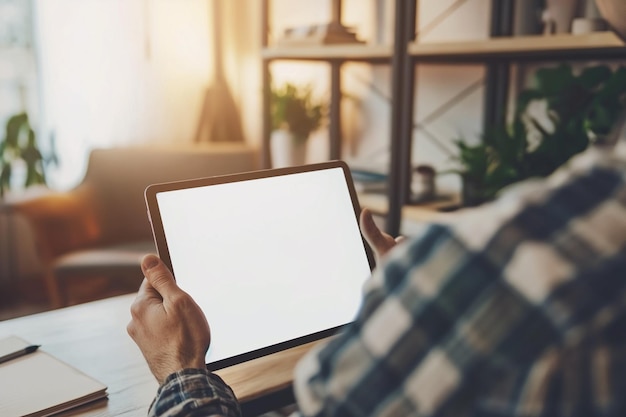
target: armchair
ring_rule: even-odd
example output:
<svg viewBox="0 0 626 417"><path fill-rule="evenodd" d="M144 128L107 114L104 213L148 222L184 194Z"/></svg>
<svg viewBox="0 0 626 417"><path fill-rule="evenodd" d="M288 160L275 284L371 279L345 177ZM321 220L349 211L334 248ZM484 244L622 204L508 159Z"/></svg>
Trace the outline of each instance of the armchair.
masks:
<svg viewBox="0 0 626 417"><path fill-rule="evenodd" d="M64 279L71 275L86 279L91 276L105 276L117 279L142 279L139 261L143 254L155 251L149 222L146 213L143 193L146 186L155 183L249 171L259 168L258 150L246 145L212 144L208 146L195 146L188 148L139 147L127 148L96 149L91 152L85 177L78 186L68 192L51 192L35 198L12 202L11 210L26 219L32 230L43 269L43 277L51 306L55 308L67 305L68 299Z"/></svg>

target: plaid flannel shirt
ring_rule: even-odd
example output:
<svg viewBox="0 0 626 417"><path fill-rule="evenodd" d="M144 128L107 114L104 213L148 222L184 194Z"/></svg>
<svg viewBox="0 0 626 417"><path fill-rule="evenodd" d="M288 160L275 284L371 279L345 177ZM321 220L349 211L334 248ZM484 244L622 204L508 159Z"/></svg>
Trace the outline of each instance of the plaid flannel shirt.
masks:
<svg viewBox="0 0 626 417"><path fill-rule="evenodd" d="M363 304L354 323L327 345L308 354L297 366L294 387L301 414L309 416L523 417L626 416L626 157L591 148L546 180L526 182L514 187L495 202L476 209L462 211L442 223L426 225L416 237L394 249L366 284ZM155 404L166 401L161 394Z"/></svg>

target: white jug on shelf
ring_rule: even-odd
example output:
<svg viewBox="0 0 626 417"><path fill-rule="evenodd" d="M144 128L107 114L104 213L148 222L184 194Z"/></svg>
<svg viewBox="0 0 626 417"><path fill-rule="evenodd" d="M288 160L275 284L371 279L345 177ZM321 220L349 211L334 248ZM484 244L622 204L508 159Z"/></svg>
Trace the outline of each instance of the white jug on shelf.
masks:
<svg viewBox="0 0 626 417"><path fill-rule="evenodd" d="M546 9L544 12L543 20L545 25L544 32L547 34L571 33L572 23L578 11L579 5L579 0L546 0Z"/></svg>
<svg viewBox="0 0 626 417"><path fill-rule="evenodd" d="M304 165L306 161L307 139L296 138L292 133L285 129L279 129L273 131L270 138L270 148L272 164L272 168L277 168Z"/></svg>

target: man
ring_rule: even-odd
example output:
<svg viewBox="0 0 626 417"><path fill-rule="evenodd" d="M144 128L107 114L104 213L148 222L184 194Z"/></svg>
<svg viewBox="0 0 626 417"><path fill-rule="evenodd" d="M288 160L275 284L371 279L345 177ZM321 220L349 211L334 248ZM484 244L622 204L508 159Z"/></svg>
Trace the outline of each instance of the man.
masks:
<svg viewBox="0 0 626 417"><path fill-rule="evenodd" d="M526 182L513 187L491 204L458 212L444 223L425 225L419 234L394 247L396 240L378 231L366 209L361 216L362 231L383 259L364 288L364 302L353 324L327 345L308 354L295 370L294 387L300 414L307 416L468 416L499 417L626 416L626 209L626 152L620 148L590 148L546 180ZM145 257L142 266L146 279L132 308L132 320L128 328L161 386L149 414L156 416L237 416L240 410L230 387L205 369L204 356L211 340L207 320L192 299L177 287L168 269L154 256Z"/></svg>

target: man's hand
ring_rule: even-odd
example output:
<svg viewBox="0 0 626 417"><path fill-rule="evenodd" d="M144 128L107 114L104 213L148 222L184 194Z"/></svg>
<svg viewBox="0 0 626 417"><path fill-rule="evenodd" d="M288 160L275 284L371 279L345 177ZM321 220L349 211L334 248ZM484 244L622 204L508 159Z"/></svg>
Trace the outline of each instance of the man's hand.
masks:
<svg viewBox="0 0 626 417"><path fill-rule="evenodd" d="M210 343L210 331L206 318L200 308L191 297L177 286L172 274L156 255L145 255L141 265L145 278L131 307L132 318L126 330L140 348L152 372L160 384L172 373L187 368L205 368L205 356Z"/></svg>
<svg viewBox="0 0 626 417"><path fill-rule="evenodd" d="M402 235L394 239L392 236L381 231L375 223L371 212L366 208L361 210L360 219L360 225L361 231L366 240L374 252L375 257L377 262L390 250L405 238Z"/></svg>

